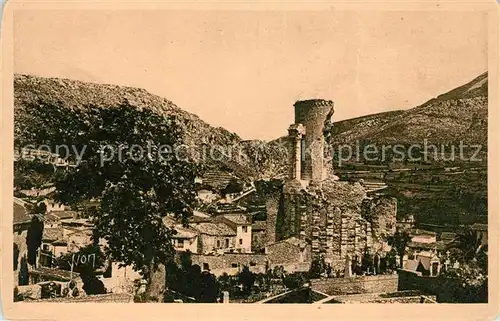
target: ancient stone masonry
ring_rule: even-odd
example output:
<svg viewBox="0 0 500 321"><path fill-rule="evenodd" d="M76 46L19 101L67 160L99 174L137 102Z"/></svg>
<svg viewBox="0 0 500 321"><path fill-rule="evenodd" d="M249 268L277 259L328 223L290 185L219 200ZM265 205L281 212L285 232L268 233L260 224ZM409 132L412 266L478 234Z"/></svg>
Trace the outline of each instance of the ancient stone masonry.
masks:
<svg viewBox="0 0 500 321"><path fill-rule="evenodd" d="M360 257L366 248L380 249L387 236L394 233L396 214L396 200L391 198L368 198L364 187L358 183L340 182L325 169L332 164L324 164L324 155L325 133L330 133L331 117L333 113L333 102L318 99L295 102L295 123L289 127L289 177L284 183L279 202L268 202L268 210L276 225L275 241L295 237L309 244L312 256L323 255L328 262L342 262L348 254L352 257Z"/></svg>
<svg viewBox="0 0 500 321"><path fill-rule="evenodd" d="M303 125L305 128L305 135L303 140L302 161L302 168L301 179L307 181L313 181L320 182L325 179L325 167L323 166L325 138L324 137L324 128L327 117L331 117L334 105L332 101L328 101L319 99L313 99L311 100L299 101L294 104L295 110L295 124L291 126Z"/></svg>

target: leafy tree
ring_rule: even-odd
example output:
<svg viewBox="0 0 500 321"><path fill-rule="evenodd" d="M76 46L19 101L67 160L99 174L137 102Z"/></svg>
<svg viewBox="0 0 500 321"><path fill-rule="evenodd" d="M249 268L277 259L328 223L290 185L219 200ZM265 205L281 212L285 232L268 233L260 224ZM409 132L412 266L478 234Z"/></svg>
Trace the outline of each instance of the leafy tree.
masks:
<svg viewBox="0 0 500 321"><path fill-rule="evenodd" d="M238 281L243 287L243 292L247 294L251 292L255 279L255 275L250 271L248 266L245 265L242 270L238 273Z"/></svg>
<svg viewBox="0 0 500 321"><path fill-rule="evenodd" d="M106 294L106 289L102 281L97 278L95 273L91 266L85 264L80 270L80 277L84 283L82 288L87 295Z"/></svg>
<svg viewBox="0 0 500 321"><path fill-rule="evenodd" d="M191 252L188 250L180 253L180 258L181 268L185 271L187 271L192 265L192 259Z"/></svg>
<svg viewBox="0 0 500 321"><path fill-rule="evenodd" d="M216 302L219 290L217 280L214 275L206 271L202 272L199 265L192 265L190 259L185 259L190 256L185 256L181 263L181 268L173 261L168 262L166 265L166 288L174 291L186 296L194 298L197 302Z"/></svg>
<svg viewBox="0 0 500 321"><path fill-rule="evenodd" d="M28 252L28 263L36 267L37 255L37 251L41 245L42 241L44 225L42 221L35 215L32 218L30 225L27 232L26 241Z"/></svg>
<svg viewBox="0 0 500 321"><path fill-rule="evenodd" d="M459 250L454 253L459 257L454 258L460 262L468 262L478 257L478 256L481 251L482 237L479 232L472 230L469 226L456 234L455 240L449 245L449 249L454 249Z"/></svg>
<svg viewBox="0 0 500 321"><path fill-rule="evenodd" d="M307 280L306 279L302 273L297 273L297 272L285 276L283 283L288 289L296 289L301 287L305 284Z"/></svg>
<svg viewBox="0 0 500 321"><path fill-rule="evenodd" d="M317 257L312 260L309 272L309 277L312 278L320 278L323 273L325 272L326 264L323 256L319 256L321 257Z"/></svg>
<svg viewBox="0 0 500 321"><path fill-rule="evenodd" d="M38 214L43 215L46 213L47 209L47 207L45 203L44 202L40 202L34 206L32 210L33 215L34 214Z"/></svg>
<svg viewBox="0 0 500 321"><path fill-rule="evenodd" d="M217 280L221 291L229 291L231 288L231 279L227 273L225 272L217 278L219 279Z"/></svg>
<svg viewBox="0 0 500 321"><path fill-rule="evenodd" d="M40 188L47 184L53 183L55 175L55 169L53 165L41 162L39 159L29 160L21 158L14 162L14 185L17 190L26 189L36 188Z"/></svg>
<svg viewBox="0 0 500 321"><path fill-rule="evenodd" d="M187 155L182 154L182 134L178 119L173 116L165 117L150 109L139 109L125 102L113 108L101 108L97 106L87 106L77 109L64 108L55 104L34 104L26 109L25 118L29 119L29 127L18 134L17 144L30 143L47 144L51 146L64 145L69 146L83 154L77 169L67 171L56 183L55 199L64 204L73 205L96 199L101 204L90 217L99 235L107 241L109 248L107 249L113 258L125 265L131 265L137 270L141 271L149 280L159 264L164 264L172 259L174 252L171 242L172 231L164 225L162 219L168 213L173 213L185 222L192 213L196 195L193 187L198 168ZM64 156L64 149L61 156L71 161L76 160L74 152ZM47 126L47 116L52 120Z"/></svg>
<svg viewBox="0 0 500 321"><path fill-rule="evenodd" d="M469 227L457 232L456 238L449 246L451 261L458 262L458 267L449 267L440 273L438 279L440 287L438 298L438 302L473 303L484 303L488 302L488 245L482 245L481 235Z"/></svg>
<svg viewBox="0 0 500 321"><path fill-rule="evenodd" d="M438 302L457 303L488 303L488 276L486 271L475 261L461 264L458 268L448 268L446 271L439 274L438 279L439 289L437 298Z"/></svg>
<svg viewBox="0 0 500 321"><path fill-rule="evenodd" d="M219 290L218 286L217 281L214 275L206 271L202 271L200 278L200 284L198 285L200 292L198 299L199 302L204 303L213 303L217 302L217 298Z"/></svg>
<svg viewBox="0 0 500 321"><path fill-rule="evenodd" d="M284 267L280 265L281 266L275 266L272 271L272 274L274 278L283 278L284 276L285 270L284 272Z"/></svg>
<svg viewBox="0 0 500 321"><path fill-rule="evenodd" d="M405 254L407 245L410 242L411 238L408 233L409 232L403 231L395 231L397 232L393 235L388 237L388 244L393 247L396 251L399 257L399 267L401 267L402 269L403 263L403 258Z"/></svg>
<svg viewBox="0 0 500 321"><path fill-rule="evenodd" d="M395 249L391 249L387 254L384 261L383 267L386 272L387 269L394 270L397 268L396 257L396 255L397 253Z"/></svg>

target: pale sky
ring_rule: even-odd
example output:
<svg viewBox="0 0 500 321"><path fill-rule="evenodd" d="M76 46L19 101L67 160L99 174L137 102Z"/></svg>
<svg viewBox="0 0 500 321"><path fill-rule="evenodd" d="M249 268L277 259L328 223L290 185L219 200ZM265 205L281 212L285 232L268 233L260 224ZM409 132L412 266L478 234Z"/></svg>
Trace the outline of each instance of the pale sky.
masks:
<svg viewBox="0 0 500 321"><path fill-rule="evenodd" d="M468 12L431 12L279 11L22 11L15 14L14 45L14 71L18 73L138 87L171 100L184 110L194 113L213 126L221 126L247 139L273 139L286 134L289 124L293 123L293 103L300 99L321 98L335 101L334 121L390 110L411 108L473 79L487 69L487 19L485 14Z"/></svg>

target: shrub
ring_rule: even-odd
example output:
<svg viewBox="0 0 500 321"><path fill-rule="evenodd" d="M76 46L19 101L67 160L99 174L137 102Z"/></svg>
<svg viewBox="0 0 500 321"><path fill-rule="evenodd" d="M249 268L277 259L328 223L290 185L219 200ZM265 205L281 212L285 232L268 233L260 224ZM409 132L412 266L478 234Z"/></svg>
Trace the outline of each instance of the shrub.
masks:
<svg viewBox="0 0 500 321"><path fill-rule="evenodd" d="M289 289L296 289L301 287L305 284L307 280L306 279L302 273L296 273L290 274L286 276L285 277L283 281L284 285Z"/></svg>

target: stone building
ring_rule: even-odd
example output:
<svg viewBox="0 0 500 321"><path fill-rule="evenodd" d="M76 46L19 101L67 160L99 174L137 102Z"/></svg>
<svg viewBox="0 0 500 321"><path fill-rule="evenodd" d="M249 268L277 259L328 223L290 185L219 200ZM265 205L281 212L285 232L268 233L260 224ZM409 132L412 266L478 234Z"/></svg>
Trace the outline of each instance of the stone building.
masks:
<svg viewBox="0 0 500 321"><path fill-rule="evenodd" d="M365 188L360 184L339 181L333 173L332 161L327 161L328 151L325 147L328 142L334 103L330 101L318 99L295 102L295 123L288 128L288 155L289 173L280 195L271 197L267 203L268 219L268 229L274 227L275 232L268 244L293 237L305 242L312 257L322 255L327 262L340 266L343 264L347 255L360 257L367 247L375 252L382 251L387 236L395 233L396 223L396 200L388 197L368 196Z"/></svg>
<svg viewBox="0 0 500 321"><path fill-rule="evenodd" d="M218 222L226 225L232 229L236 234L235 251L242 253L248 253L252 252L251 244L252 240L252 226L251 217L245 214L241 213L228 213L224 214L218 215L213 218L213 222Z"/></svg>

